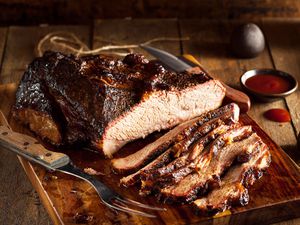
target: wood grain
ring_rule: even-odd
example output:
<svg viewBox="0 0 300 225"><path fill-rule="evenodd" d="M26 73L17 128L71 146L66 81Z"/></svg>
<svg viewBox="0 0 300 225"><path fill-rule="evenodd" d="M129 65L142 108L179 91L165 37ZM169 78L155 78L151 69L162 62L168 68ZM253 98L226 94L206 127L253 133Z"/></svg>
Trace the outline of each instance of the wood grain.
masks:
<svg viewBox="0 0 300 225"><path fill-rule="evenodd" d="M32 224L49 224L50 219L41 203L37 194L32 187L19 162L15 154L7 151L0 151L0 178L1 182L0 189L0 224L19 224L23 225ZM11 105L6 103L14 99L14 93L16 88L16 84L11 84L4 87L0 88L0 108L8 115ZM0 28L0 59L2 64L2 58L6 41L7 32L7 28Z"/></svg>
<svg viewBox="0 0 300 225"><path fill-rule="evenodd" d="M162 20L154 19L149 19L145 20L141 19L127 19L125 20L96 20L94 28L94 38L93 47L96 48L104 44L108 44L100 40L104 40L112 43L125 44L139 44L143 42L148 41L154 38L163 37L172 37L178 38L177 20L175 19ZM180 48L179 41L162 41L151 44L151 46L166 50L176 55L180 55ZM144 54L148 58L154 58L143 50L138 48L133 51Z"/></svg>
<svg viewBox="0 0 300 225"><path fill-rule="evenodd" d="M49 224L50 219L41 202L36 192L32 187L22 167L15 154L8 151L3 151L1 148L0 155L0 178L1 182L0 189L0 224L18 224L22 225L35 224ZM13 101L17 84L8 84L10 85L1 86L0 91L0 108L8 117L11 105L7 103Z"/></svg>
<svg viewBox="0 0 300 225"><path fill-rule="evenodd" d="M255 0L250 1L240 0L191 0L187 3L181 0L112 0L108 1L98 0L92 0L82 1L78 0L68 1L58 0L54 1L48 0L41 1L37 0L0 0L0 4L1 8L4 13L0 16L0 24L39 24L43 23L56 24L85 24L90 22L95 19L124 18L128 17L137 18L193 18L210 19L214 18L231 19L243 18L282 17L300 17L300 5L298 0Z"/></svg>
<svg viewBox="0 0 300 225"><path fill-rule="evenodd" d="M101 203L95 191L89 184L74 177L58 173L50 173L36 166L34 168L34 173L29 174L34 185L39 185L46 191L40 193L43 198L49 198L51 204L45 205L55 210L59 216L56 220L56 224L60 224L59 218L66 224L76 225L82 221L87 224L150 224L196 224L200 222L203 224L252 224L257 223L261 224L274 222L299 216L300 208L300 193L299 182L300 176L299 169L269 137L258 126L251 118L245 114L241 116L241 122L252 125L254 130L259 134L268 145L272 154L272 164L263 178L256 182L254 186L250 188L250 200L249 205L242 207L236 207L232 209L230 213L220 215L212 220L208 217L196 216L188 206L164 205L163 206L167 208L166 212L157 213L158 219L150 219L118 213L114 213ZM98 178L115 190L125 196L138 201L156 206L162 206L163 203L157 203L154 197L145 198L138 195L138 191L136 187L126 189L118 186L120 176L113 174L110 169L110 161L103 159L100 155L93 152L71 149L73 150L64 150L72 159L76 165L82 168L92 168L106 175L99 175ZM118 156L126 154L140 147L146 143L136 142L128 145ZM5 104L4 108L13 102L15 89L9 85L0 85L0 90L10 90L10 100ZM10 120L11 124L15 130L24 131L24 128ZM91 218L85 222L83 219L85 217ZM30 171L30 168L26 168L26 172ZM31 177L36 173L36 177Z"/></svg>
<svg viewBox="0 0 300 225"><path fill-rule="evenodd" d="M0 178L4 183L0 187L0 208L5 210L0 210L0 224L47 224L51 223L49 217L39 199L37 194L32 187L14 153L4 151L0 151L0 168L7 168L0 170ZM81 26L53 26L51 27L11 27L8 29L7 42L1 70L0 81L5 83L14 82L2 88L0 94L1 98L0 105L6 116L9 115L11 104L7 104L7 99L12 102L14 98L14 93L18 82L27 65L35 57L34 52L34 48L40 38L49 32L61 30L73 32L88 43L89 37L89 28ZM25 162L26 167L33 184L38 184L37 180L31 166ZM47 207L48 213L54 218L55 214L48 202L49 207ZM41 194L44 205L47 205L47 195ZM16 190L14 192L10 191L13 186ZM41 189L36 191L41 193ZM5 222L2 220L6 218Z"/></svg>
<svg viewBox="0 0 300 225"><path fill-rule="evenodd" d="M24 71L28 64L32 61L35 56L35 48L39 40L43 37L50 32L57 31L66 31L75 33L80 39L88 43L89 39L88 32L89 34L89 28L86 26L46 26L38 27L32 26L34 27L9 27L6 48L2 66L1 70L0 83L18 82L23 74Z"/></svg>
<svg viewBox="0 0 300 225"><path fill-rule="evenodd" d="M180 224L198 224L200 220L202 224L237 224L270 223L299 216L299 197L299 183L298 168L285 156L280 148L266 136L251 119L244 115L242 120L253 125L258 133L264 137L270 146L275 159L267 175L255 184L250 193L251 199L249 206L232 209L232 214L220 216L212 220L208 218L195 216L189 208L180 206L168 206L168 211L159 215L157 220L143 219L126 215L121 213L117 214L109 210L101 204L95 192L89 184L69 176L58 173L49 173L38 167L31 168L30 164L24 165L31 181L39 193L43 202L55 224L76 224L85 216L90 216L91 221L85 221L89 224L161 224L165 223ZM201 38L191 42L191 46L186 46L183 42L184 50L188 53L194 53L210 66L205 67L210 70L214 71L235 87L239 87L238 82L238 77L228 75L241 73L242 68L249 67L258 62L252 62L245 64L229 56L222 36L226 35L232 28L232 24L227 28L220 22L206 26L199 21L193 21L195 28L190 27L189 36ZM0 169L0 177L9 184L0 186L0 208L6 207L3 213L0 209L0 225L2 218L10 217L5 222L11 224L48 224L49 220L40 203L35 209L27 195L21 195L18 189L22 190L27 181L26 177L18 178L20 173L24 175L19 167L15 168L19 165L13 154L9 157L0 150L0 167L9 167L8 172ZM169 20L165 22L161 20L134 20L133 24L137 28L130 28L131 24L128 20L113 20L112 25L105 21L96 21L95 32L95 37L107 38L111 41L126 43L140 42L160 35L178 35L177 20ZM101 158L98 154L84 151L63 151L71 156L77 166L84 168L90 167L107 175L97 177L124 195L145 203L157 204L153 198L142 198L137 195L137 189L123 189L117 186L118 177L110 172L109 162ZM31 42L29 37L24 37L26 47L17 44L13 48L14 40L21 41L22 38L10 37L10 48L15 51L20 47L24 53L4 54L10 58L3 61L7 64L2 71L6 71L4 79L5 83L12 81L19 82L19 76L14 68L25 66L33 58L32 43L37 40L35 34L42 36L39 30L44 28L29 29L30 33L24 28L19 28L23 31L13 31L15 35L33 36ZM12 83L0 86L0 108L7 116L14 99L14 94L17 84ZM180 54L180 43L156 43L155 47L162 48L175 54ZM78 34L82 35L84 40L89 40L87 27L83 29L72 27ZM143 144L139 142L128 145L123 154L130 152ZM30 133L12 120L10 118L10 123L16 130ZM263 63L269 63L267 56L262 56ZM16 192L7 193L12 187L17 187ZM292 224L297 224L300 219L286 222ZM94 38L95 46L102 44ZM289 199L295 200L290 204L285 203ZM14 211L13 203L20 210ZM258 207L266 204L273 207ZM181 25L181 31L183 36L185 31ZM280 190L284 189L279 194L273 190ZM16 75L8 77L13 71ZM50 26L49 30L58 29ZM11 177L5 177L7 172ZM205 58L201 58L203 51ZM291 169L286 171L285 166ZM31 57L26 55L26 50ZM186 51L188 47L192 51ZM10 179L16 175L16 179ZM137 32L143 28L142 32ZM218 55L220 50L221 56Z"/></svg>
<svg viewBox="0 0 300 225"><path fill-rule="evenodd" d="M15 132L3 124L0 127L0 144L6 148L11 149L24 157L28 156L36 160L41 163L47 167L53 168L57 168L65 165L69 163L69 159L68 156L59 152L54 152L50 151L40 144L39 141L31 136Z"/></svg>
<svg viewBox="0 0 300 225"><path fill-rule="evenodd" d="M186 36L190 36L192 41L183 42L183 50L185 54L189 53L194 55L206 69L212 73L214 77L220 79L235 88L241 89L239 82L240 76L246 71L255 68L273 68L272 59L267 49L255 59L237 59L230 54L229 43L232 30L242 22L230 21L231 22L216 20L184 20L180 22L181 35ZM291 123L277 123L267 120L263 117L263 113L270 108L286 108L285 103L283 100L271 103L261 103L252 98L252 106L249 115L257 121L260 126L271 136L273 140L285 149L295 160L299 161L299 155L296 150L297 148L297 143L294 131Z"/></svg>
<svg viewBox="0 0 300 225"><path fill-rule="evenodd" d="M280 19L272 20L263 20L263 28L269 44L270 48L270 52L272 56L274 63L275 68L289 73L292 75L300 82L300 53L300 19L288 19L284 20ZM300 90L296 91L296 92L286 98L286 102L292 117L292 121L295 128L297 134L300 133Z"/></svg>
<svg viewBox="0 0 300 225"><path fill-rule="evenodd" d="M6 41L7 35L7 29L9 28L4 27L0 27L0 68L1 68L3 56L5 48Z"/></svg>

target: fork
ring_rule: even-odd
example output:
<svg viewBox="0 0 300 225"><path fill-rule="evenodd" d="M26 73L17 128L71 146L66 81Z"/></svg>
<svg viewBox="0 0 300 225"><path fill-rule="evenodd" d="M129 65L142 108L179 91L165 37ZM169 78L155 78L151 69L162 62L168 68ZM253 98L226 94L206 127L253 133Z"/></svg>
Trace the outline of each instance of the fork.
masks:
<svg viewBox="0 0 300 225"><path fill-rule="evenodd" d="M19 133L13 131L9 125L2 112L0 110L0 121L2 125L0 125L0 146L4 149L10 150L32 162L34 162L42 166L51 171L57 171L77 177L90 183L94 187L103 203L111 209L141 216L155 218L155 215L132 208L133 207L151 210L162 211L167 210L164 208L154 207L123 197L108 187L103 183L94 177L84 172L73 164L69 157L65 154L57 152L49 151L34 138L30 136Z"/></svg>

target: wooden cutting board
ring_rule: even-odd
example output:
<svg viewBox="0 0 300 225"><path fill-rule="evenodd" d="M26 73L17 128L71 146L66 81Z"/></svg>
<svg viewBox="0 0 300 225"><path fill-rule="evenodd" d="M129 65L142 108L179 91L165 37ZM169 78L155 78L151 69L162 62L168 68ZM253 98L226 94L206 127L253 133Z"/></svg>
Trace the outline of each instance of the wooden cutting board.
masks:
<svg viewBox="0 0 300 225"><path fill-rule="evenodd" d="M199 223L204 224L260 224L277 222L291 218L300 217L300 172L299 168L287 155L280 147L273 142L270 138L248 115L244 114L240 119L242 123L253 126L253 128L269 147L272 154L272 162L266 174L249 189L250 199L249 204L244 207L237 207L213 217L196 216L189 206L167 205L163 205L168 211L157 213L157 219L151 219L119 213L110 210L102 204L92 187L87 183L76 178L56 172L48 172L44 169L38 166L32 165L25 160L20 160L32 184L37 191L44 205L55 224L195 224ZM145 198L138 195L138 190L136 187L127 189L119 187L118 182L120 177L111 173L108 160L103 159L98 153L76 149L64 150L74 162L78 166L82 168L92 168L104 174L97 177L119 193L132 199L156 206L163 206L156 202L154 197L150 196ZM6 115L13 129L20 132L31 133L17 124L9 115L10 108L13 103L17 84L13 83L0 86L0 93L1 99L0 108ZM130 144L122 151L122 155L132 152L146 144L159 136L159 134L155 134L145 140L141 140Z"/></svg>

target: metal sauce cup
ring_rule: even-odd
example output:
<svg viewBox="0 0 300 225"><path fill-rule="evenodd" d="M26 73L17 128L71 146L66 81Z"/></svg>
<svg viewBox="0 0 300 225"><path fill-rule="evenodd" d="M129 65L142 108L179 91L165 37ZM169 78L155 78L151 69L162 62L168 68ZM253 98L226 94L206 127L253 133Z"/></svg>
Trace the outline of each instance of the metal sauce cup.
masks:
<svg viewBox="0 0 300 225"><path fill-rule="evenodd" d="M296 79L291 75L285 72L273 69L254 69L246 72L240 77L240 81L243 88L257 99L264 102L270 102L278 100L284 97L289 95L297 90L298 86L298 83ZM280 76L286 79L291 84L291 88L287 91L282 93L274 94L270 94L258 92L246 86L246 81L251 77L258 75L262 75L264 74L268 74L278 76Z"/></svg>

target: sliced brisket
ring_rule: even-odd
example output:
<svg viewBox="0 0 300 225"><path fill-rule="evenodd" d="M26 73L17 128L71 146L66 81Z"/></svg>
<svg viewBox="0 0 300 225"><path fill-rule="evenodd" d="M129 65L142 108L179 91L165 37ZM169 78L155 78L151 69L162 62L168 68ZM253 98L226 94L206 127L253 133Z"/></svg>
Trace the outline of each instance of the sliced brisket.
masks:
<svg viewBox="0 0 300 225"><path fill-rule="evenodd" d="M162 176L170 174L174 171L179 169L181 168L190 162L194 162L202 152L206 145L207 145L212 141L219 135L227 131L235 125L229 126L231 125L219 125L221 126L217 127L205 136L195 142L190 148L189 152L180 157L177 158L173 161L167 165L154 171L153 176L154 177Z"/></svg>
<svg viewBox="0 0 300 225"><path fill-rule="evenodd" d="M126 157L122 158L112 159L112 166L114 170L119 173L123 173L134 172L141 168L154 159L163 152L167 150L173 144L180 141L195 131L197 127L201 126L205 123L215 118L223 117L227 117L233 121L238 121L239 115L239 109L236 104L232 103L225 106L212 111L210 111L196 118L179 125L152 143L146 146L140 150Z"/></svg>
<svg viewBox="0 0 300 225"><path fill-rule="evenodd" d="M181 153L187 151L190 145L194 140L195 133L194 133L189 136L172 146L159 156L147 165L136 172L121 179L121 184L125 186L128 186L133 185L137 183L141 177L144 177L144 179L148 179L145 177L151 176L154 171L159 168L167 164L175 158L180 156ZM210 131L206 129L212 129L214 128L210 125L208 126L204 125L203 128L204 128L201 133L200 131L199 134L205 135L204 131L205 132L209 132ZM219 123L224 123L219 119L215 119L215 126L219 126Z"/></svg>
<svg viewBox="0 0 300 225"><path fill-rule="evenodd" d="M178 182L179 180L193 171L194 171L196 164L196 159L190 161L189 158L191 151L195 150L195 146L193 146L192 150L180 157L171 162L167 165L163 167L159 168L148 174L148 176L142 176L142 185L140 191L140 195L145 195L149 194L153 191L156 192L156 190L164 187ZM205 136L201 138L195 143L194 143L197 147L198 154L200 155L204 148L221 133L229 129L232 126L225 125L221 125L209 133ZM197 159L201 159L198 156Z"/></svg>
<svg viewBox="0 0 300 225"><path fill-rule="evenodd" d="M271 161L270 152L265 144L262 143L258 145L258 151L253 155L249 161L231 168L229 170L222 179L220 187L218 187L209 192L207 196L197 199L193 203L196 209L202 213L210 213L214 214L225 210L230 208L235 205L244 205L248 203L249 197L247 187L253 184L256 179L260 178L262 172L269 166Z"/></svg>
<svg viewBox="0 0 300 225"><path fill-rule="evenodd" d="M188 202L195 199L198 193L203 193L207 191L209 185L219 181L222 174L232 163L239 155L247 153L251 154L256 145L260 140L260 139L254 132L251 136L240 141L229 143L222 148L218 148L216 144L219 144L220 142L215 142L210 151L201 163L196 166L196 171L192 173L185 177L177 183L171 186L166 187L161 190L160 194L160 198L166 201L173 201ZM231 135L228 135L228 139L233 139ZM239 135L244 137L244 134Z"/></svg>
<svg viewBox="0 0 300 225"><path fill-rule="evenodd" d="M175 144L168 149L157 158L155 159L147 165L136 172L121 179L121 185L128 186L133 185L138 182L141 176L148 177L146 176L152 175L155 170L165 165L175 158L179 157L187 151L188 151L190 145L195 141L204 136L220 125L237 122L239 113L238 108L234 103L229 108L231 109L227 111L221 115L214 110L214 115L218 115L218 117L207 122L203 124L203 119L201 120L202 126L194 127L194 132L184 138L180 141ZM211 116L209 118L205 116L205 121L211 119ZM213 115L213 114L209 114L209 115ZM192 123L193 125L196 123Z"/></svg>
<svg viewBox="0 0 300 225"><path fill-rule="evenodd" d="M43 57L35 59L28 67L20 83L16 96L16 103L13 109L13 116L31 128L36 134L56 145L65 144L71 144L79 142L88 143L95 148L103 151L105 155L110 156L128 142L146 136L155 131L169 128L220 106L225 94L225 89L219 81L213 79L203 72L193 74L188 72L174 73L166 70L160 65L150 62L141 55L127 55L123 61L105 56L96 56L76 57L54 52L46 52Z"/></svg>
<svg viewBox="0 0 300 225"><path fill-rule="evenodd" d="M270 154L267 147L256 133L254 133L251 126L242 126L238 121L238 111L235 104L225 106L226 110L214 117L210 117L207 121L199 123L199 118L186 122L182 127L178 126L166 134L164 139L158 139L154 147L150 145L134 154L122 159L117 159L120 163L119 168L131 159L135 160L130 166L134 166L139 164L146 165L134 173L121 179L121 184L125 186L133 185L141 181L140 195L147 195L153 192L159 200L170 203L189 203L193 201L193 206L200 212L218 213L225 210L236 204L244 205L248 203L249 197L247 187L251 185L261 176L263 171L268 167L271 161ZM164 146L162 151L158 151L159 156L155 156L156 149L160 146ZM145 161L147 157L153 155L155 159L150 160L151 157ZM138 158L139 154L143 155L140 162ZM167 142L166 148L162 140ZM147 150L154 151L147 154ZM221 111L215 110L211 112L219 112ZM198 197L205 195L202 199Z"/></svg>

